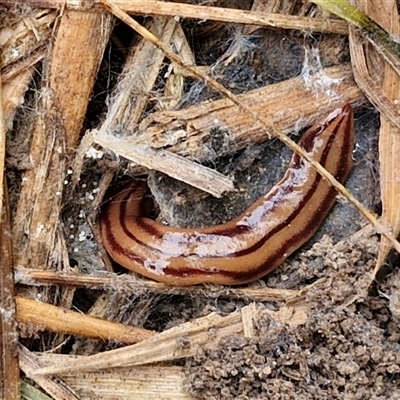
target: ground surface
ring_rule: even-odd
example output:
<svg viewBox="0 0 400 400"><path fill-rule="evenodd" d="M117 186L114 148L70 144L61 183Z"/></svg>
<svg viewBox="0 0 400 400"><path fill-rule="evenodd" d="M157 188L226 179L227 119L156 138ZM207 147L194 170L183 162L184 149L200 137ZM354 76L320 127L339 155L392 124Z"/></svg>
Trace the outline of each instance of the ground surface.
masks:
<svg viewBox="0 0 400 400"><path fill-rule="evenodd" d="M285 324L265 313L256 323L256 335L250 338L243 335L226 336L215 348L200 349L194 357L170 362L183 367L185 375L185 391L195 398L210 399L400 399L400 295L400 280L395 269L396 261L385 266L371 285L370 278L378 252L378 236L365 223L358 211L340 198L315 237L278 269L250 287L304 290L300 299L286 300L286 304L307 309L308 322L298 325ZM339 64L349 62L347 37L260 28L250 32L232 24L185 21L183 25L198 65L213 65L212 76L237 94ZM147 172L139 178L147 180L162 217L172 225L187 227L207 226L231 220L271 187L284 174L291 152L276 139L246 146L226 154L224 148L227 132L216 129L205 144L213 156L202 163L234 179L236 190L216 199L158 172ZM118 292L105 294L101 290L79 289L70 294L72 307L86 314L99 303L104 305L101 317L159 332L206 315L213 311L226 315L251 303L252 298L225 296L208 295L206 285L202 294L198 291L179 294L146 290L138 294L125 293L122 286ZM140 174L127 163L110 153L100 161L85 161L80 183L65 201L62 218L71 264L79 266L79 273L89 274L105 270L95 238L89 235L87 241L77 240L77 231L88 228L87 222L74 225L80 214L98 216L86 199L104 174L112 170L116 173L105 198ZM346 185L371 211L380 212L379 168L377 145L379 118L373 107L365 101L355 112L355 136L354 167ZM107 53L111 55L103 61L85 122L86 129L98 126L107 108L106 96L114 89L127 47L138 39L124 25L117 24ZM8 145L8 173L12 207L18 200L19 183L28 160L27 135L31 109L35 110L37 100L33 88L21 108ZM86 355L117 347L114 343L70 337L54 337L48 333L39 336L28 328L20 334L29 338L22 340L29 349L43 351L59 346L63 354ZM203 83L190 77L185 79L183 95L175 110L220 97ZM168 65L166 61L142 117L147 117L161 108L164 79ZM274 311L282 307L283 302L258 301L259 305ZM232 1L225 5L245 7L244 3ZM55 288L48 297L58 300ZM127 272L114 265L118 274ZM292 133L296 140L302 132ZM41 80L37 73L35 84Z"/></svg>

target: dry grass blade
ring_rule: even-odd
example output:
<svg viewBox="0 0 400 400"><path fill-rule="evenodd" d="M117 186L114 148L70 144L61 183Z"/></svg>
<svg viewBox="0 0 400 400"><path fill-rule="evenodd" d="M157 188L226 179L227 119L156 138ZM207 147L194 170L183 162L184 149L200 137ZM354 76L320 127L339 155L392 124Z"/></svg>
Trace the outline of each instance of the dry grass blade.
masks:
<svg viewBox="0 0 400 400"><path fill-rule="evenodd" d="M129 132L134 130L144 112L150 96L151 91L155 84L158 75L164 61L164 54L150 43L146 40L143 37L138 44L130 49L118 84L110 98L110 103L106 117L99 130L99 135L104 135L108 132L113 131L121 131L125 130ZM154 18L145 25L150 32L157 33L162 41L167 45L170 45L178 23L175 20L159 17Z"/></svg>
<svg viewBox="0 0 400 400"><path fill-rule="evenodd" d="M366 95L371 103L395 126L400 126L400 118L397 105L386 96L386 94L382 92L382 87L372 75L371 77L366 61L366 54L363 47L364 43L364 38L352 29L349 36L350 40L350 49L355 80L359 86Z"/></svg>
<svg viewBox="0 0 400 400"><path fill-rule="evenodd" d="M33 379L34 382L42 388L55 399L59 400L77 400L80 398L61 378L55 379L51 377L36 376ZM19 353L20 365L21 369L26 375L30 375L34 371L39 368L43 366L37 356L30 351L26 348L21 345L19 348Z"/></svg>
<svg viewBox="0 0 400 400"><path fill-rule="evenodd" d="M216 197L220 197L222 193L233 189L232 181L216 171L194 162L209 160L210 154L209 146L205 145L209 131L215 127L215 120L221 125L229 127L229 140L222 151L228 154L252 143L265 141L268 137L268 133L261 124L254 123L251 116L241 113L238 106L232 105L230 100L224 99L204 102L179 111L163 111L155 112L143 120L137 132L133 135L129 135L138 120L137 116L142 112L148 98L151 87L143 75L148 75L146 68L140 68L138 63L128 62L122 74L123 77L111 99L110 109L104 122L97 132L92 132L95 142L105 148L125 157L139 166L159 171L211 194ZM270 111L268 118L276 126L286 133L311 125L324 118L334 107L340 107L343 101L353 104L360 104L365 99L353 80L350 66L345 64L337 67L325 68L306 81L301 77L293 78L239 95L238 99L257 113L264 114L265 109ZM147 53L153 59L156 48L145 40L146 46L142 43L132 59L142 60ZM332 83L330 91L318 89L318 85L323 81ZM170 37L162 39L166 45ZM308 99L306 105L303 100L306 95ZM282 112L282 104L287 105Z"/></svg>
<svg viewBox="0 0 400 400"><path fill-rule="evenodd" d="M76 373L72 371L63 375L63 381L67 383L73 389L78 392L82 399L121 400L128 399L165 400L193 400L192 396L188 395L184 389L183 384L185 377L185 368L178 366L151 365L147 366L132 367L124 369L119 368L95 371L97 370ZM68 356L48 353L41 353L38 360L45 365L62 364L68 360Z"/></svg>
<svg viewBox="0 0 400 400"><path fill-rule="evenodd" d="M15 308L13 295L14 293L14 286L12 270L12 249L9 220L7 217L7 211L8 205L6 201L6 205L0 212L0 314L0 398L12 400L19 399L19 368L16 348L18 335L15 317Z"/></svg>
<svg viewBox="0 0 400 400"><path fill-rule="evenodd" d="M393 235L397 237L400 231L400 209L398 200L400 197L400 178L399 165L400 143L400 124L394 125L382 113L379 141L380 174L382 207L382 221L393 229ZM372 0L369 9L373 10L373 17L392 34L398 37L400 34L399 16L396 1L387 1L382 5L380 1ZM400 77L390 64L386 62L384 67L383 90L394 105L398 100L398 95L400 91ZM387 256L392 246L384 236L381 241L380 250L374 274L375 275Z"/></svg>
<svg viewBox="0 0 400 400"><path fill-rule="evenodd" d="M311 284L299 289L285 289L260 286L228 287L219 285L199 286L190 286L176 287L145 279L139 277L134 275L116 275L113 273L106 273L86 275L86 274L69 275L54 271L45 270L37 270L18 268L15 274L15 278L16 282L24 285L43 286L52 286L56 285L65 286L83 287L89 289L103 290L115 293L124 293L128 295L144 295L148 293L189 296L193 298L200 297L213 298L246 299L252 301L271 301L293 305L299 303L306 292L312 287L321 283L320 279ZM337 252L341 251L342 246L350 241L357 242L363 239L363 237L369 237L374 235L375 231L372 225L367 225L353 235L339 242L335 245L333 250Z"/></svg>
<svg viewBox="0 0 400 400"><path fill-rule="evenodd" d="M376 49L370 49L369 53L364 52L364 44L353 30L350 35L350 44L356 79L360 85L365 91L368 97L378 108L381 113L381 127L379 137L379 152L381 179L382 222L392 228L393 236L397 237L400 231L400 209L398 205L398 199L400 195L400 179L398 165L398 154L400 154L399 109L396 103L400 87L400 78L390 64L376 57ZM379 1L372 1L367 5L363 2L357 2L360 7L365 7L364 11L394 35L400 35L400 26L398 20L397 6L395 1L388 1L383 4ZM384 235L381 240L380 250L376 266L372 275L373 279L393 246ZM384 75L379 79L382 70Z"/></svg>

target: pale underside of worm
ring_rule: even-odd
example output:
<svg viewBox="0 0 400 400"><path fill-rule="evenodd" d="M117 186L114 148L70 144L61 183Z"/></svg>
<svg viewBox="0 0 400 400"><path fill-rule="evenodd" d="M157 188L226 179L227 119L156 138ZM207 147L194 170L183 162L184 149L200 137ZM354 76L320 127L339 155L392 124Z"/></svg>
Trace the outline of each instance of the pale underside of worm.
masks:
<svg viewBox="0 0 400 400"><path fill-rule="evenodd" d="M208 282L233 285L242 284L258 279L275 269L291 254L312 237L334 204L337 192L312 166L298 155L294 153L283 178L267 193L250 206L244 213L229 222L215 226L197 229L177 228L162 225L147 217L148 203L147 187L143 183L134 185L115 196L102 211L100 219L100 230L104 246L111 258L124 267L137 273L161 282L173 285L188 285ZM311 128L302 136L299 143L305 150L340 182L344 182L352 166L353 134L353 113L350 105L345 104L324 122Z"/></svg>

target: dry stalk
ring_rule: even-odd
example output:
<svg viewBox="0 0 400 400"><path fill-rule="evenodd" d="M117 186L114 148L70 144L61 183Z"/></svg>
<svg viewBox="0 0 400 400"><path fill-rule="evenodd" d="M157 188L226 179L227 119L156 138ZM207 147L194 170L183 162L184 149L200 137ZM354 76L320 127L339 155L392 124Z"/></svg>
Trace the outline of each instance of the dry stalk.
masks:
<svg viewBox="0 0 400 400"><path fill-rule="evenodd" d="M181 17L186 19L209 20L249 25L273 27L287 29L294 29L346 35L348 34L347 24L340 20L336 19L320 19L309 17L304 17L271 13L264 13L226 8L204 6L182 3L176 3L164 1L146 0L145 5L142 0L114 0L112 4L128 13L138 15L142 15L159 16L177 18ZM21 4L44 8L64 8L85 11L89 9L93 11L102 11L101 0L90 1L88 5L80 0L0 0L0 5L12 5Z"/></svg>
<svg viewBox="0 0 400 400"><path fill-rule="evenodd" d="M143 329L112 322L90 316L59 307L18 296L15 298L17 313L17 319L20 324L33 324L46 330L63 334L68 334L102 340L109 340L127 344L132 344L146 339L154 335L154 332Z"/></svg>
<svg viewBox="0 0 400 400"><path fill-rule="evenodd" d="M150 292L152 293L174 295L184 295L192 297L221 298L229 298L233 299L244 298L253 301L282 301L299 293L299 290L282 289L265 287L257 287L247 286L242 288L228 287L216 285L204 286L195 286L175 287L135 276L130 274L122 275L117 275L112 272L104 272L100 274L82 275L84 274L75 275L67 274L56 271L18 268L15 273L16 282L21 284L33 286L51 286L55 285L77 287L83 287L88 289L105 290L115 293L129 295L141 295Z"/></svg>
<svg viewBox="0 0 400 400"><path fill-rule="evenodd" d="M17 353L16 349L18 337L17 327L15 317L13 267L13 248L12 244L9 207L6 182L5 179L5 151L7 127L3 111L3 105L0 101L0 398L4 399L19 400L19 369ZM0 81L0 99L2 96L1 79Z"/></svg>

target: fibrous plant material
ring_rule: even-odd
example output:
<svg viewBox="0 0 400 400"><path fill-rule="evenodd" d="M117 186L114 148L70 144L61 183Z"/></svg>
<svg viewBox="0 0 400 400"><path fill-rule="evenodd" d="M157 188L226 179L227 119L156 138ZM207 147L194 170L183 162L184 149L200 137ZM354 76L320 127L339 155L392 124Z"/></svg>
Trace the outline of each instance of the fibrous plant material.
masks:
<svg viewBox="0 0 400 400"><path fill-rule="evenodd" d="M208 215L200 213L200 203L206 195L151 173L162 203L181 203L182 221L186 210L199 223L224 218L229 219L242 204L268 185L260 177L285 167L290 152L277 141L266 141L276 130L298 137L303 129L347 100L356 108L358 140L354 155L356 189L350 189L372 210L376 202L370 200L374 182L359 176L356 167L365 166L373 177L376 164L375 140L376 116L353 79L347 49L347 22L322 14L315 6L299 1L255 1L253 10L228 9L223 1L207 3L156 1L94 1L12 1L13 5L66 6L59 12L33 12L47 27L23 21L34 33L36 25L47 35L32 55L6 66L7 79L15 78L23 66L31 66L7 92L18 95L8 98L7 115L14 119L15 105L25 101L14 121L36 128L35 145L40 139L47 144L31 152L36 165L29 171L30 152L24 150L25 163L18 164L18 144L30 145L30 135L13 140L21 132L18 124L10 134L11 144L8 168L13 210L18 201L18 186L23 176L33 179L23 190L25 206L17 211L18 221L27 223L13 239L24 262L16 267L15 279L18 285L17 315L20 321L20 369L53 398L114 398L187 399L197 396L221 398L299 396L322 398L329 389L331 397L356 393L384 396L397 389L397 352L390 348L399 334L387 306L396 311L396 300L386 274L387 288L377 279L376 290L370 291L369 274L373 267L377 249L373 226L364 242L359 234L353 241L346 232L356 229L348 213L339 214L339 227L326 231L332 236L346 239L337 245L325 237L260 282L236 288L216 286L172 287L128 274L106 258L96 233L98 212L103 203L129 181L155 168L192 183L199 170L198 185L219 196L224 189L232 190L222 200L207 198L211 205ZM111 32L112 17L105 14L104 3L127 23L132 22L117 6L132 15L144 38L119 21ZM47 178L47 188L65 193L61 199L42 196L42 179ZM94 142L105 134L114 139L114 148L103 142L104 149ZM342 332L349 350L347 356L333 336ZM275 164L265 163L278 146L283 150ZM37 213L36 222L29 227L29 217L37 210L47 211L48 219ZM364 351L355 345L361 342L374 356L367 359ZM32 69L33 62L44 58L43 68ZM53 233L39 237L47 243L34 241L43 229ZM23 97L33 72L35 76L28 95ZM162 196L163 186L169 189L173 197ZM222 96L204 85L210 81ZM270 347L261 340L269 335L272 340ZM190 212L187 199L198 205ZM371 348L370 336L376 339L377 346ZM338 196L339 209L347 201ZM92 96L87 87L96 82ZM26 256L33 250L36 258L31 260ZM370 365L376 367L377 374L366 369ZM37 374L57 372L57 377ZM327 42L335 43L324 53ZM222 203L224 212L213 206ZM33 120L25 121L29 110ZM121 343L137 343L122 348ZM122 157L133 152L131 160ZM43 41L50 48L44 53ZM6 54L12 56L12 45Z"/></svg>

